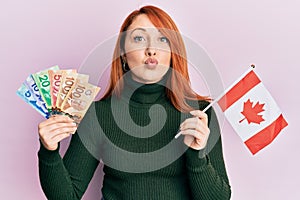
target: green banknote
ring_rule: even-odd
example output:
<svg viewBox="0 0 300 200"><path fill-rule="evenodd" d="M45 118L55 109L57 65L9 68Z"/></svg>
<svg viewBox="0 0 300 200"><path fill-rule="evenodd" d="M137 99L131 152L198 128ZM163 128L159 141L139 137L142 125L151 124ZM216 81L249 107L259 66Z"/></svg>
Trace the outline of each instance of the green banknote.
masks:
<svg viewBox="0 0 300 200"><path fill-rule="evenodd" d="M48 70L52 70L54 71L59 70L59 68L58 66L54 66L52 67L47 69L36 73L34 74L32 74L32 76L37 85L43 99L46 104L47 109L50 110L52 109L51 99L50 86L50 80L48 72Z"/></svg>

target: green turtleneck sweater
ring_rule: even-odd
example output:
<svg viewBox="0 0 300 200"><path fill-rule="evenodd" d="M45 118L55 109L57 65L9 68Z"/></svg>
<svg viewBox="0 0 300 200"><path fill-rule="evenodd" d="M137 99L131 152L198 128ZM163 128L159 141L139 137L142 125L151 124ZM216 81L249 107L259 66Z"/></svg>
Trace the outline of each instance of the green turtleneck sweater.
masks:
<svg viewBox="0 0 300 200"><path fill-rule="evenodd" d="M216 115L212 109L207 110L210 130L210 137L206 149L201 151L192 150L183 143L183 135L179 139L174 139L181 123L187 118L192 116L180 112L171 104L165 94L165 80L155 84L143 85L134 81L130 77L125 77L124 82L125 86L122 93L121 98L110 97L93 103L78 128L77 133L73 135L67 151L62 159L59 153L59 149L52 151L47 150L41 145L38 153L40 181L44 192L48 199L59 200L69 200L80 199L84 193L101 159L104 163L104 177L102 193L105 200L118 200L122 199L144 200L148 199L167 200L182 200L199 199L223 200L230 199L231 191L223 159L220 132ZM208 102L201 101L197 103L199 109L204 109Z"/></svg>

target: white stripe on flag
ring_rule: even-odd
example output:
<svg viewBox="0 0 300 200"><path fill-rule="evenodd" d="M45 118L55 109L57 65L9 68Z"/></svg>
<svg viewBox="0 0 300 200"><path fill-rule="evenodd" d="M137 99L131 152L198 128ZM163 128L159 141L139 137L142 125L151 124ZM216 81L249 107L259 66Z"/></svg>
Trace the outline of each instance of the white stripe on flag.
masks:
<svg viewBox="0 0 300 200"><path fill-rule="evenodd" d="M244 141L245 141L269 125L278 118L281 113L276 103L273 98L270 94L266 89L262 83L260 83L254 87L247 93L227 109L225 112L227 119L242 139ZM240 121L246 117L241 113L243 111L244 103L249 99L253 103L252 107L254 107L256 103L263 104L264 111L257 114L262 116L264 120L260 124L256 123L248 123L247 118L241 122Z"/></svg>

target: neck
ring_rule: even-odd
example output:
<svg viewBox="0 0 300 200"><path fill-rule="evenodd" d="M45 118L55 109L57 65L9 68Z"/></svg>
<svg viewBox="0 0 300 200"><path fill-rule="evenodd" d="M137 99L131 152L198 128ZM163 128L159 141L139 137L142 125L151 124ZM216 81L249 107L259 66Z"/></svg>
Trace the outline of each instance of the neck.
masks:
<svg viewBox="0 0 300 200"><path fill-rule="evenodd" d="M167 77L165 76L159 82L147 84L138 82L132 79L131 73L129 72L124 75L124 88L122 92L122 96L127 99L129 99L134 102L142 104L154 104L166 99L166 95L165 90L166 92L166 87Z"/></svg>

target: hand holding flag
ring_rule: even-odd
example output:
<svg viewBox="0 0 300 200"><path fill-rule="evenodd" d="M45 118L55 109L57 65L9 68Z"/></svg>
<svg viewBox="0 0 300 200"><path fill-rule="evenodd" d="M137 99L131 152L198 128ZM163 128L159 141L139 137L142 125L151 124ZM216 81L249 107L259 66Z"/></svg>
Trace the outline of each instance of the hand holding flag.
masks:
<svg viewBox="0 0 300 200"><path fill-rule="evenodd" d="M194 149L199 150L204 149L207 143L209 136L210 131L208 127L208 119L207 114L202 111L198 110L194 110L189 113L194 116L194 117L186 119L180 126L180 134L184 135L184 143L190 147Z"/></svg>

